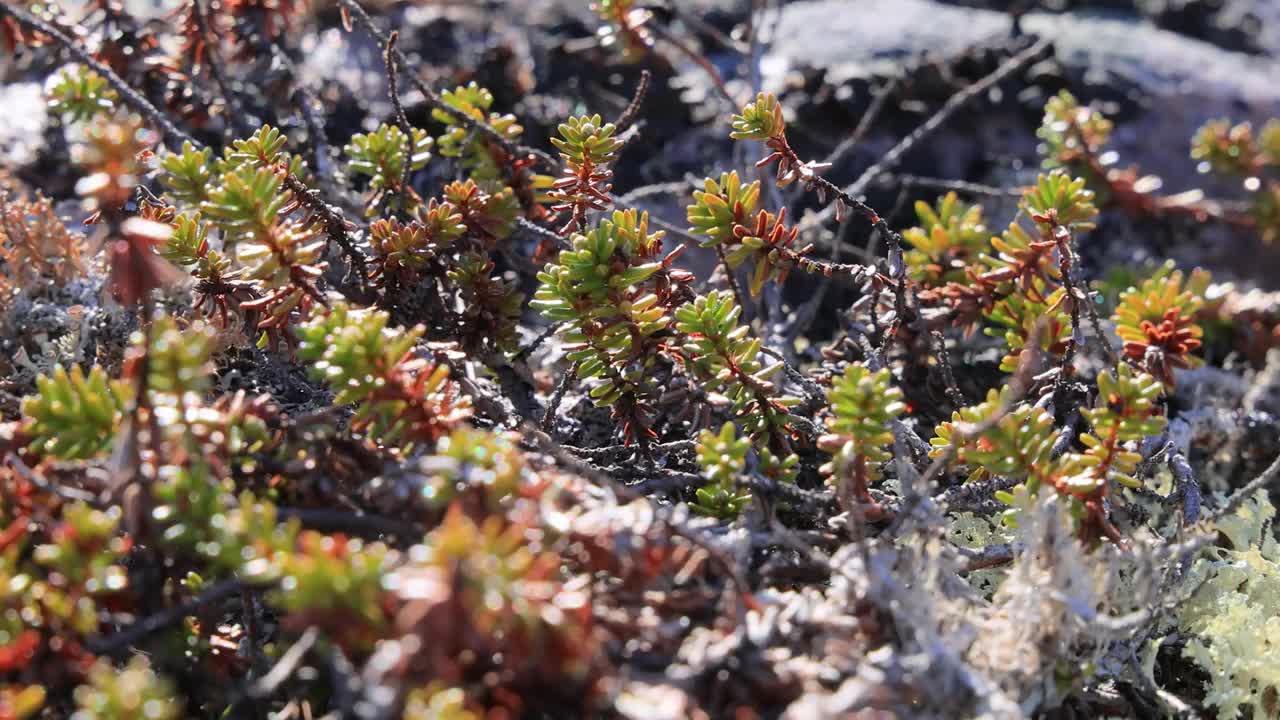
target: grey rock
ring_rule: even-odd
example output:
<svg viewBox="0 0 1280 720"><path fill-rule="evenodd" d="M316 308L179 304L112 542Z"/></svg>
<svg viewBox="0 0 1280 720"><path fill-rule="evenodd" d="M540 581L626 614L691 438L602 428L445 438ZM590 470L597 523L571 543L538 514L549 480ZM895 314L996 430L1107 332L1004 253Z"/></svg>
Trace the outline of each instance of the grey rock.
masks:
<svg viewBox="0 0 1280 720"><path fill-rule="evenodd" d="M1136 165L1144 173L1161 177L1165 194L1201 187L1216 197L1241 198L1238 186L1198 174L1189 155L1189 140L1196 129L1211 118L1252 121L1256 126L1280 113L1280 62L1273 58L1232 51L1159 28L1134 16L1094 11L1056 14L1036 12L1022 18L1024 32L1053 38L1057 61L1085 84L1110 91L1126 85L1140 101L1140 110L1118 122L1110 148L1118 153L1120 166ZM764 64L767 89L783 89L788 75L805 66L825 69L827 78L855 78L898 73L903 64L926 58L942 59L962 55L968 48L998 45L1008 37L1011 19L1003 13L965 8L930 0L864 0L854 3L831 0L807 0L786 5L773 35L771 53ZM1179 244L1164 251L1189 264L1203 264L1237 278L1272 286L1280 255L1250 238L1227 238L1220 228L1207 228L1199 242ZM985 152L1013 153L1024 161L1022 177L989 177L996 185L1028 181L1035 165L1031 128L1016 129L1021 120L992 111L972 139L937 136L927 144L934 156L967 158ZM1259 3L1265 22L1280 19L1280 3ZM1108 250L1141 247L1144 242L1107 242ZM882 127L882 132L894 138L902 137L911 127ZM985 129L1009 121L1004 138L991 136ZM1111 227L1109 238L1116 241L1119 228ZM940 161L937 173L948 169ZM956 117L951 128L964 121Z"/></svg>
<svg viewBox="0 0 1280 720"><path fill-rule="evenodd" d="M1157 28L1134 17L1101 13L1030 14L1022 20L1025 32L1053 37L1058 60L1069 66L1089 70L1103 69L1136 85L1151 102L1141 121L1117 131L1116 143L1125 161L1140 161L1144 168L1157 174L1186 175L1188 138L1205 120L1216 117L1258 121L1280 114L1280 64L1273 59L1234 52ZM1010 19L1003 13L958 7L928 0L863 0L855 4L833 0L809 0L784 6L769 59L764 63L766 88L779 89L790 70L808 65L845 76L892 71L904 61L924 55L951 57L973 46L997 43L1009 33Z"/></svg>

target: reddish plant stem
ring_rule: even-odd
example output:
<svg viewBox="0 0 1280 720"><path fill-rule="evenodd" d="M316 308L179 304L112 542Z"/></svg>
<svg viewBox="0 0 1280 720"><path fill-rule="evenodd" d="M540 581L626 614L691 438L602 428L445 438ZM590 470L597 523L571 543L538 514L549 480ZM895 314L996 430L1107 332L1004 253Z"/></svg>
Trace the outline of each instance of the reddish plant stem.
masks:
<svg viewBox="0 0 1280 720"><path fill-rule="evenodd" d="M1201 223L1211 219L1237 227L1248 228L1257 227L1254 219L1246 214L1231 212L1219 202L1208 200L1187 201L1175 196L1165 196L1139 191L1136 187L1136 170L1122 171L1106 167L1088 142L1076 119L1071 116L1068 120L1068 131L1075 135L1079 143L1079 149L1075 154L1058 158L1064 164L1083 163L1088 172L1106 186L1108 204L1135 215L1154 217L1185 217Z"/></svg>

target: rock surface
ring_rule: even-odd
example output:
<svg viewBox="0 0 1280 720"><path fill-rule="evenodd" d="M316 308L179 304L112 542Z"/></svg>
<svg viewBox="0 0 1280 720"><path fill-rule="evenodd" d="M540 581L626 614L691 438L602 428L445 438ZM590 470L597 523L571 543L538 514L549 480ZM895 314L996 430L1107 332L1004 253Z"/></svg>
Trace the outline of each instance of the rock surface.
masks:
<svg viewBox="0 0 1280 720"><path fill-rule="evenodd" d="M1035 83L1042 72L1088 101L1118 99L1111 109L1121 107L1111 145L1123 167L1131 164L1164 180L1163 192L1171 193L1201 187L1213 195L1230 198L1238 189L1197 173L1188 153L1190 137L1207 119L1220 118L1261 123L1280 114L1280 64L1274 57L1236 52L1160 28L1134 14L1094 10L1065 13L1032 12L1021 19L1023 33L1053 37L1055 60L1031 67L1022 79ZM1009 38L1011 23L1008 14L929 0L865 0L854 5L836 0L806 0L786 4L773 34L773 44L764 65L766 89L780 90L794 85L796 73L818 69L828 80L866 82L868 78L901 75L903 66L946 63L977 48L999 46ZM978 167L994 153L1016 157L1024 175L1035 167L1033 129L1010 116L1005 105L975 103L970 111L987 113L980 124L961 113L946 125L961 132L937 134L916 155L932 155L933 173L943 174L949 166ZM1268 268L1280 269L1280 255L1253 242L1243 246L1219 236L1217 229L1209 229L1197 243L1180 243L1176 256L1269 287L1275 283ZM896 141L919 123L923 118L885 119L880 134ZM1280 3L1260 3L1256 11L1266 16L1265 33L1280 27ZM968 172L969 178L1007 184L1027 180L992 174L980 179ZM1030 110L1041 106L1046 94L1042 88L1025 104ZM992 128L1008 128L1000 137L992 136ZM868 148L881 150L873 133ZM948 157L954 162L940 163L936 157Z"/></svg>
<svg viewBox="0 0 1280 720"><path fill-rule="evenodd" d="M1136 84L1151 99L1147 117L1159 118L1156 129L1178 138L1181 152L1191 132L1208 118L1222 116L1259 119L1280 114L1280 64L1272 58L1247 55L1161 29L1134 16L1098 12L1062 14L1036 12L1022 18L1023 31L1053 37L1058 60L1089 72L1104 68ZM1010 19L1005 13L952 6L930 0L865 0L855 6L836 0L815 0L786 4L774 34L774 45L765 66L767 86L779 88L788 69L810 66L842 70L842 74L888 72L904 61L923 55L957 55L972 46L996 43L1009 33ZM1144 144L1153 145L1153 137L1143 128ZM1280 3L1271 13L1280 16Z"/></svg>

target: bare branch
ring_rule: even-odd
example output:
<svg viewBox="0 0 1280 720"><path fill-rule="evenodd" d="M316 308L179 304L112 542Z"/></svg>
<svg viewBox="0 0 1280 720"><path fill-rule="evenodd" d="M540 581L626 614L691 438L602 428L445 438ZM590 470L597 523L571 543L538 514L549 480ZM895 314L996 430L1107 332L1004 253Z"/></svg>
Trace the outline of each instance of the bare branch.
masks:
<svg viewBox="0 0 1280 720"><path fill-rule="evenodd" d="M160 129L175 148L187 141L197 148L202 148L203 144L176 126L167 116L131 87L109 67L99 61L56 27L19 9L14 3L0 4L0 17L7 15L23 27L49 37L79 60L104 78L121 97L125 103Z"/></svg>

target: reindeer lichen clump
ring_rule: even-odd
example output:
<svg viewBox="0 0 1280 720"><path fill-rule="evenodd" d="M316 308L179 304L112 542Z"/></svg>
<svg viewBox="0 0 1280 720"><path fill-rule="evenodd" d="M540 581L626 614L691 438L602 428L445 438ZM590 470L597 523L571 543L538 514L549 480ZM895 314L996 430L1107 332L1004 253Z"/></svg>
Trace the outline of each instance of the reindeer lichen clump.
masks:
<svg viewBox="0 0 1280 720"><path fill-rule="evenodd" d="M1205 674L1206 704L1217 708L1218 717L1239 717L1244 711L1261 718L1275 713L1274 694L1280 690L1280 640L1272 620L1280 610L1280 548L1270 526L1277 511L1262 491L1247 499L1235 513L1219 521L1218 529L1230 542L1225 546L1212 548L1190 568L1191 579L1197 590L1178 611L1178 628L1190 637L1182 651L1183 656L1195 662Z"/></svg>
<svg viewBox="0 0 1280 720"><path fill-rule="evenodd" d="M7 310L19 292L36 290L46 286L62 287L87 273L91 263L85 236L70 230L55 211L51 200L38 193L25 193L16 188L8 189L0 181L0 310Z"/></svg>

